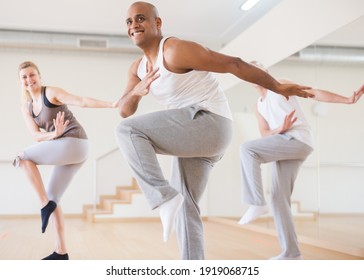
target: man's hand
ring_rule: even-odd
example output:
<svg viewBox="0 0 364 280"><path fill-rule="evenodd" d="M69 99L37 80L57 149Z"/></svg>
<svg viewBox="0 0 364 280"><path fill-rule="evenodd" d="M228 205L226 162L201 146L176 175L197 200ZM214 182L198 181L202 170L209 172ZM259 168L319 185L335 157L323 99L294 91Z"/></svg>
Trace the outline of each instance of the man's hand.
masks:
<svg viewBox="0 0 364 280"><path fill-rule="evenodd" d="M133 95L141 96L145 96L149 93L151 84L157 79L159 78L160 74L156 72L160 71L159 70L159 68L156 68L156 69L149 71L147 75L137 84L133 90Z"/></svg>
<svg viewBox="0 0 364 280"><path fill-rule="evenodd" d="M304 98L313 98L314 96L314 94L307 91L311 89L311 87L298 85L296 84L282 84L282 82L279 86L277 91L275 92L284 96L288 99L290 95L291 96L298 96Z"/></svg>
<svg viewBox="0 0 364 280"><path fill-rule="evenodd" d="M286 115L286 116L282 125L280 129L279 133L284 133L290 129L291 129L294 123L296 122L297 118L298 117L294 117L295 111L294 109L290 114Z"/></svg>

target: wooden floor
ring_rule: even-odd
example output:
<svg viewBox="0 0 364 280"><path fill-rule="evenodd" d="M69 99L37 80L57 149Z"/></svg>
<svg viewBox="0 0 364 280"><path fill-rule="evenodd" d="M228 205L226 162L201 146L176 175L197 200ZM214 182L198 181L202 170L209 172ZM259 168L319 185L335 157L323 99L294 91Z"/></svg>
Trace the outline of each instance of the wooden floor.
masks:
<svg viewBox="0 0 364 280"><path fill-rule="evenodd" d="M311 219L299 218L295 220L296 231L300 241L309 244L318 244L322 247L334 249L338 251L344 252L361 257L364 257L364 215L322 215L313 220ZM275 232L275 227L272 218L267 219L261 219L258 221L253 222L253 225L266 229L271 232Z"/></svg>
<svg viewBox="0 0 364 280"><path fill-rule="evenodd" d="M178 248L175 236L167 243L162 242L162 228L159 221L137 222L90 223L80 218L67 218L66 222L68 250L71 259L78 260L179 260ZM280 248L276 236L247 229L236 225L236 221L210 219L204 222L205 228L205 243L206 259L213 260L265 260L280 253ZM39 259L53 252L53 233L50 225L45 234L41 234L40 225L40 218L21 218L11 219L0 219L0 260L18 260ZM301 250L305 260L347 260L364 259L360 257L314 246L301 243Z"/></svg>

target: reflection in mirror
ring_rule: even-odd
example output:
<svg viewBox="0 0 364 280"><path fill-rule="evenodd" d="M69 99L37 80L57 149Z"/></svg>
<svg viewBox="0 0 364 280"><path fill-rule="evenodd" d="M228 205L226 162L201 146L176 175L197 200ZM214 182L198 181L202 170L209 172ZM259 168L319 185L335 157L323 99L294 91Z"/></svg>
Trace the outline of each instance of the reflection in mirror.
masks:
<svg viewBox="0 0 364 280"><path fill-rule="evenodd" d="M361 200L364 195L364 148L362 144L362 137L364 133L363 119L364 99L353 105L328 103L324 103L313 100L300 99L300 103L312 128L315 145L314 151L304 162L297 177L293 194L291 207L295 222L297 233L301 242L329 248L350 255L364 259L364 205ZM285 78L297 83L327 90L345 96L351 96L364 82L364 39L361 35L364 24L364 16L349 25L342 28L268 69L275 78ZM240 84L227 92L230 104L235 116L236 128L240 138L240 143L260 137L259 131L252 127L257 126L256 120L246 116L253 116L257 98L255 89L250 84ZM264 186L266 199L270 194L271 169L269 165L262 165ZM271 213L266 216L257 220L253 224L272 230L275 228ZM246 120L252 123L247 127Z"/></svg>
<svg viewBox="0 0 364 280"><path fill-rule="evenodd" d="M324 245L328 245L335 249L356 255L364 258L364 204L359 200L364 194L362 186L364 177L364 150L361 144L361 135L364 135L364 131L362 123L363 99L353 105L345 105L316 102L311 102L306 110L313 126L316 145L313 157L303 165L301 177L301 181L305 181L302 177L309 174L310 169L316 170L316 184L317 215L316 222L312 223L308 221L303 222L297 233L300 235L316 237ZM364 41L360 36L364 21L363 17L320 40L315 44L299 52L298 62L301 61L302 67L307 67L306 71L311 71L312 86L328 90L342 95L349 96L363 84L364 70ZM298 188L305 189L308 184L301 184ZM310 208L304 208L303 200L301 205L304 210ZM313 225L311 233L309 229L311 224ZM299 192L293 194L297 197Z"/></svg>

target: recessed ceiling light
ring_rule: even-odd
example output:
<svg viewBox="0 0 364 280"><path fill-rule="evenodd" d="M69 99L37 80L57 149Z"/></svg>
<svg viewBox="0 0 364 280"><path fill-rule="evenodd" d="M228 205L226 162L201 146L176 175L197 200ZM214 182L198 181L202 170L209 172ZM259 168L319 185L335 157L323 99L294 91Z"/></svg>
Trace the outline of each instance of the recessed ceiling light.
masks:
<svg viewBox="0 0 364 280"><path fill-rule="evenodd" d="M247 11L257 4L260 0L248 0L244 2L240 8L241 10L246 11Z"/></svg>

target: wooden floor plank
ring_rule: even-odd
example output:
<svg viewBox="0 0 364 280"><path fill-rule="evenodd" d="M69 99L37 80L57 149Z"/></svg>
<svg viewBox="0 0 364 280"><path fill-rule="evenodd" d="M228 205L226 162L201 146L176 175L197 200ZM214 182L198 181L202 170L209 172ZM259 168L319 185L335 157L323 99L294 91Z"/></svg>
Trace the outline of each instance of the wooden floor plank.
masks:
<svg viewBox="0 0 364 280"><path fill-rule="evenodd" d="M162 242L162 227L159 221L124 223L91 223L79 218L68 218L65 223L68 248L70 258L76 260L179 260L178 246L175 236L167 243ZM280 248L276 236L252 231L243 227L234 226L211 219L204 222L205 232L205 243L206 259L213 260L265 260L280 253ZM22 260L39 259L53 252L53 230L50 225L45 234L41 234L40 220L33 218L16 219L0 219L0 260ZM363 259L359 257L309 245L301 244L301 248L304 258L308 260L346 260Z"/></svg>

